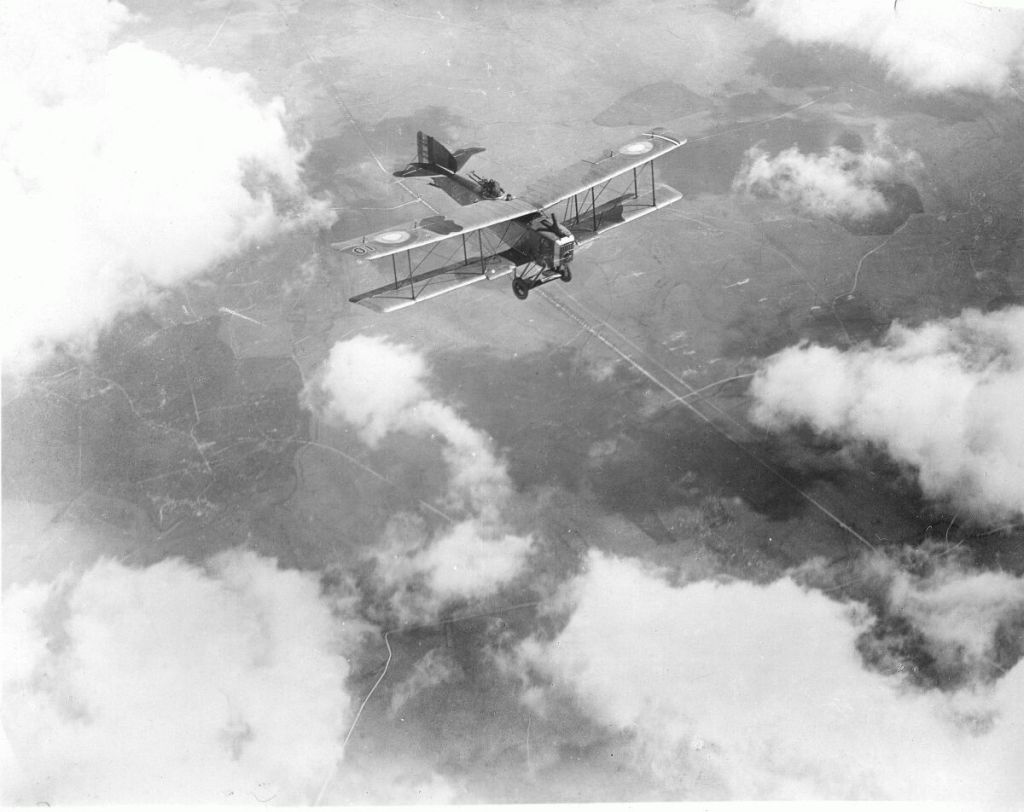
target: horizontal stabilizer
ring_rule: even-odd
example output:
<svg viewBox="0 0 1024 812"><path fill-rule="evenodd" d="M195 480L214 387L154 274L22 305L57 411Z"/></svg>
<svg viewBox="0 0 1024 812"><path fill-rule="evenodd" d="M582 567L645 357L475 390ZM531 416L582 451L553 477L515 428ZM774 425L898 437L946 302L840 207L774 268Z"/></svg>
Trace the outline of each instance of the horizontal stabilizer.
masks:
<svg viewBox="0 0 1024 812"><path fill-rule="evenodd" d="M411 164L408 171L418 166L422 171L437 168L452 173L458 172L465 164L471 156L484 151L483 147L472 147L460 149L453 154L435 138L420 131L417 135L417 164Z"/></svg>
<svg viewBox="0 0 1024 812"><path fill-rule="evenodd" d="M410 163L403 169L394 172L392 176L405 178L414 177L437 177L444 174L436 166L419 163Z"/></svg>
<svg viewBox="0 0 1024 812"><path fill-rule="evenodd" d="M481 147L470 147L468 148L463 148L456 151L453 156L455 160L457 169L461 169L463 167L470 157L481 152L485 151L485 149Z"/></svg>

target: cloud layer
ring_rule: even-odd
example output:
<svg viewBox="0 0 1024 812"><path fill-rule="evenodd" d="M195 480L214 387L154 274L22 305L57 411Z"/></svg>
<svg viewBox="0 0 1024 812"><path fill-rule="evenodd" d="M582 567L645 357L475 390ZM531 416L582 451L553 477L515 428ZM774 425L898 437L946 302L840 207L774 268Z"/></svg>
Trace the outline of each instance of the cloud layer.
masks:
<svg viewBox="0 0 1024 812"><path fill-rule="evenodd" d="M299 173L304 150L291 143L285 128L283 101L256 102L249 76L187 65L135 42L110 48L111 39L130 15L119 2L50 0L42 4L15 0L0 8L0 100L6 112L0 130L4 146L0 159L0 206L8 215L3 248L6 314L2 335L2 357L7 370L28 370L60 342L86 349L99 331L118 313L144 306L160 289L194 276L253 241L264 239L304 222L326 220L326 205L309 199Z"/></svg>
<svg viewBox="0 0 1024 812"><path fill-rule="evenodd" d="M793 43L820 43L845 46L865 52L888 69L890 76L918 92L933 93L961 89L996 95L1006 93L1024 68L1024 10L1005 8L989 8L960 0L901 0L895 5L869 0L750 0L755 18L771 26L780 35Z"/></svg>
<svg viewBox="0 0 1024 812"><path fill-rule="evenodd" d="M277 803L309 803L341 754L341 744L350 715L350 698L343 685L350 669L343 653L356 644L336 620L313 575L277 569L275 561L235 550L216 557L203 569L172 558L144 569L132 569L105 559L79 577L47 585L36 583L11 588L4 597L4 727L11 743L16 769L5 774L5 801L16 803L167 802L249 803L274 798Z"/></svg>
<svg viewBox="0 0 1024 812"><path fill-rule="evenodd" d="M999 520L1024 514L1024 422L1019 419L1019 407L1024 400L1024 308L1017 307L985 314L969 309L956 318L933 321L915 328L894 324L880 346L863 345L847 351L807 343L785 349L767 359L751 383L755 404L750 415L757 424L776 430L805 423L817 432L853 443L871 443L885 450L895 461L912 467L926 496L951 503L979 520Z"/></svg>
<svg viewBox="0 0 1024 812"><path fill-rule="evenodd" d="M771 157L762 149L754 147L747 151L743 164L733 184L734 191L765 197L774 197L816 216L862 220L889 212L890 205L879 187L880 183L891 182L897 175L896 166L889 158L874 152L855 153L836 145L823 154L803 154L794 146Z"/></svg>
<svg viewBox="0 0 1024 812"><path fill-rule="evenodd" d="M568 624L551 640L532 638L521 644L520 657L549 688L553 702L567 692L594 722L634 734L633 765L647 770L677 797L696 799L970 799L971 803L1019 800L1024 789L1020 744L1024 667L1019 664L993 686L947 694L914 690L899 680L866 669L855 644L872 619L864 606L844 604L785 579L769 584L699 582L673 587L666 575L634 561L591 552L586 571L566 586L558 600L569 612Z"/></svg>
<svg viewBox="0 0 1024 812"><path fill-rule="evenodd" d="M448 471L445 510L454 515L451 524L432 532L417 518L402 514L393 518L382 542L369 554L377 563L377 573L395 611L404 622L429 618L453 600L483 598L520 574L535 544L532 536L510 533L503 515L514 492L504 463L496 456L489 437L464 421L452 407L430 397L427 382L429 371L425 360L411 348L377 337L361 335L334 345L328 358L305 393L307 403L326 421L354 425L365 443L376 447L386 436L399 433L439 439Z"/></svg>

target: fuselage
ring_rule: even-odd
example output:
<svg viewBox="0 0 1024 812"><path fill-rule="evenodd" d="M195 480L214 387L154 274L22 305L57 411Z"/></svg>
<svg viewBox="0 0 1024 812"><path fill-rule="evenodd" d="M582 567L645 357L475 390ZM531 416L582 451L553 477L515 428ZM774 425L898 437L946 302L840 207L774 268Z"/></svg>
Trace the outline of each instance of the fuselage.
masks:
<svg viewBox="0 0 1024 812"><path fill-rule="evenodd" d="M577 241L571 231L552 216L537 213L515 221L521 228L517 237L513 240L515 249L525 257L524 261L535 265L545 274L568 268L573 258ZM495 180L482 177L472 171L465 175L436 163L425 163L421 161L410 165L397 175L405 177L418 176L442 177L468 191L477 200L512 199Z"/></svg>
<svg viewBox="0 0 1024 812"><path fill-rule="evenodd" d="M529 257L531 261L546 270L552 271L569 265L573 258L576 243L576 239L569 229L552 217L539 214L521 221L524 228L522 235L516 246L519 251ZM480 177L475 172L464 175L437 166L442 174L471 192L481 200L504 198L511 199L495 180Z"/></svg>
<svg viewBox="0 0 1024 812"><path fill-rule="evenodd" d="M467 175L463 175L446 169L442 167L437 167L444 175L470 191L482 200L503 198L508 197L500 185L495 180L482 177L472 172Z"/></svg>

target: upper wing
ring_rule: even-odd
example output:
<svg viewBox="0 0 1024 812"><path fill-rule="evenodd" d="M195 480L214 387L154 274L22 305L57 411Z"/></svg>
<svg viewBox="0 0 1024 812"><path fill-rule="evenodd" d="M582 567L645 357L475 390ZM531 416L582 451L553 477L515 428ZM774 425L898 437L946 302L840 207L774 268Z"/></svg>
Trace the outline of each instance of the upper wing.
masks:
<svg viewBox="0 0 1024 812"><path fill-rule="evenodd" d="M659 128L638 134L635 138L590 160L582 160L546 178L536 181L529 186L520 198L533 204L539 209L546 208L610 180L630 170L641 166L684 145L686 140L672 135Z"/></svg>
<svg viewBox="0 0 1024 812"><path fill-rule="evenodd" d="M451 215L436 215L343 242L333 243L332 247L358 260L369 260L381 258L441 241L457 235L475 231L537 212L537 207L522 199L507 200L481 200Z"/></svg>

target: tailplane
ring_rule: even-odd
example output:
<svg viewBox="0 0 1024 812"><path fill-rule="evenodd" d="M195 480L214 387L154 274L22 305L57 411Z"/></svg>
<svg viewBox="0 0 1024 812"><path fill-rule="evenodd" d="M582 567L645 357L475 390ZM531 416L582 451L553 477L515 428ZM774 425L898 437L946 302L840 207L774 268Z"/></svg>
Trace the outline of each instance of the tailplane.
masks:
<svg viewBox="0 0 1024 812"><path fill-rule="evenodd" d="M458 172L471 156L485 150L480 147L466 148L451 152L435 138L420 131L417 134L417 161L410 164L404 169L394 174L401 177L443 175Z"/></svg>

